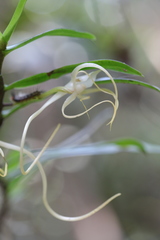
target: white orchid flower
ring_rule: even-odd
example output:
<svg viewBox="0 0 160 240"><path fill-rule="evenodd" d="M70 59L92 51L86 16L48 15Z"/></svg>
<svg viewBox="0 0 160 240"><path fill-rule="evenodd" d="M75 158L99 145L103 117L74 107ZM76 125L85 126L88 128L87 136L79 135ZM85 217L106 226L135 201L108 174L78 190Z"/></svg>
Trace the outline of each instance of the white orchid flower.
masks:
<svg viewBox="0 0 160 240"><path fill-rule="evenodd" d="M62 106L62 113L64 117L69 118L76 118L81 116L89 112L90 110L99 105L106 102L110 103L113 107L114 111L113 110L113 115L109 123L107 123L111 126L115 118L119 103L118 100L118 93L116 85L113 78L112 77L106 69L99 65L94 63L83 63L76 67L71 74L71 79L69 83L68 83L63 87L59 88L61 91L52 96L42 107L30 116L25 125L22 136L21 140L20 159L20 166L22 174L26 175L37 162L39 158L38 156L25 172L24 168L23 151L26 137L29 126L34 119L44 110L50 105L62 97L67 94L71 94L70 95L64 102ZM77 98L83 99L82 98L83 94L87 94L96 92L100 91L108 94L113 96L114 100L114 102L113 102L109 100L105 100L97 103L88 109L85 109L85 111L81 113L73 115L68 116L65 112L66 107L71 103ZM114 90L114 92L108 89L103 89L98 86L95 82L97 75L100 71L104 72L111 80L113 84ZM85 68L95 68L99 71L95 71L88 74L87 72L80 70ZM84 75L80 76L77 75L80 73L84 73ZM92 88L92 86L96 86L96 88Z"/></svg>
<svg viewBox="0 0 160 240"><path fill-rule="evenodd" d="M71 78L70 82L63 87L59 87L60 91L51 97L42 107L29 117L25 125L22 136L20 147L15 145L0 141L0 145L2 148L6 148L18 151L20 152L20 168L23 175L27 175L36 164L39 169L42 178L43 190L43 202L46 208L50 214L59 219L65 221L76 221L81 220L87 218L95 213L101 209L114 199L122 194L116 194L110 198L101 205L92 211L84 215L76 217L69 217L60 215L53 210L50 206L47 199L47 180L46 175L42 166L39 160L42 155L52 140L61 125L58 125L42 149L36 157L29 151L24 148L24 144L29 126L34 119L46 108L53 103L65 95L70 93L70 95L64 102L62 106L62 113L64 117L69 118L76 118L88 113L91 109L103 103L109 102L108 103L112 104L114 110L112 118L108 124L112 125L117 111L119 102L118 101L118 93L116 85L112 77L107 70L100 66L96 64L92 63L85 63L76 67L71 74ZM114 98L114 102L107 100L102 101L97 103L88 109L85 108L85 111L81 113L69 116L65 112L66 107L71 103L77 98L84 99L84 94L88 94L100 91L106 93L110 95ZM111 80L114 88L114 92L108 89L100 88L95 82L97 76L100 71L104 72ZM0 176L5 177L7 174L7 163L5 159L3 152L1 148L0 154L5 163L4 170L0 167ZM26 154L33 161L30 165L25 171L24 166L23 154ZM95 68L99 71L95 71L88 74L87 72L80 70L86 68ZM82 76L78 76L79 72L84 74ZM85 97L86 100L89 97ZM92 88L94 86L97 88Z"/></svg>

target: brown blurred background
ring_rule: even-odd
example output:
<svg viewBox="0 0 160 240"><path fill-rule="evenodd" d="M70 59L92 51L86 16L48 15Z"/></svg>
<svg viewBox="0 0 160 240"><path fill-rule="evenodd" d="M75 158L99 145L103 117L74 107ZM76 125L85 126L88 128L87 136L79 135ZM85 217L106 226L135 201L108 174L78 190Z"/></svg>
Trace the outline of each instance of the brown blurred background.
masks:
<svg viewBox="0 0 160 240"><path fill-rule="evenodd" d="M69 216L81 215L93 209L115 193L121 192L122 196L118 198L98 213L86 220L70 224L54 219L45 209L42 203L41 196L42 188L39 174L33 178L28 178L28 183L22 190L10 197L8 213L3 225L3 230L1 234L1 240L39 240L43 239L72 240L159 240L160 233L160 156L155 154L146 155L142 154L121 153L113 155L95 156L73 159L63 159L47 163L45 170L48 177L49 187L48 198L51 205L58 213ZM4 61L3 70L4 79L6 84L31 75L52 70L65 65L98 59L112 59L122 61L141 71L144 75L143 81L159 86L160 78L160 0L136 0L132 1L122 0L44 0L28 0L27 4L16 30L11 39L10 44L19 42L47 30L58 28L68 28L93 33L96 37L96 41L63 37L46 37L36 41L8 55ZM118 84L120 106L111 132L104 123L87 141L92 142L107 140L124 137L134 137L150 143L160 144L160 103L160 98L157 92L143 88L139 86ZM52 144L53 146L89 124L87 116L72 120L63 119L61 112L61 106L64 100L62 99L47 109L32 123L28 133L28 143L31 148L42 147L52 130L60 122L62 126ZM5 121L0 133L3 140L14 143L19 143L24 125L27 119L43 103L39 102L19 111ZM12 0L0 0L0 28L2 32L7 25L18 1ZM38 89L45 91L56 86L60 86L69 81L69 76L65 76L57 80L52 80L24 91L31 92ZM93 120L105 108L104 104L91 112L90 116ZM82 110L81 104L77 101L68 108L68 112L75 111L77 107ZM98 95L92 96L93 102L102 97ZM9 102L10 92L5 95L5 100ZM122 77L121 73L112 75ZM90 99L89 104L93 104Z"/></svg>

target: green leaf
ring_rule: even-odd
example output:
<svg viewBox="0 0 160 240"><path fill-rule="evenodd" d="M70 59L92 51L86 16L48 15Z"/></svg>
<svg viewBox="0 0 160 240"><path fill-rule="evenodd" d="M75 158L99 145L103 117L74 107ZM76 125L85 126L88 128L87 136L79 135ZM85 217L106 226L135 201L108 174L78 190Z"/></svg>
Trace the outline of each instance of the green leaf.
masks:
<svg viewBox="0 0 160 240"><path fill-rule="evenodd" d="M24 185L22 185L22 183L24 176L19 173L19 175L18 173L15 177L11 178L11 181L8 181L8 187L7 191L8 189L8 194L11 196L18 196L19 193L24 189Z"/></svg>
<svg viewBox="0 0 160 240"><path fill-rule="evenodd" d="M148 88L155 90L159 92L160 92L160 88L156 86L152 85L148 83L145 83L145 82L133 79L123 78L124 79L120 78L116 78L113 80L117 83L130 84L138 85ZM104 84L111 83L111 80L108 78L100 78L96 80L96 83L99 84Z"/></svg>
<svg viewBox="0 0 160 240"><path fill-rule="evenodd" d="M116 140L110 143L113 143L119 146L123 149L127 148L131 146L133 146L137 148L140 152L146 153L145 147L144 144L140 141L136 139L118 139L120 140Z"/></svg>
<svg viewBox="0 0 160 240"><path fill-rule="evenodd" d="M14 150L12 150L8 152L6 157L8 164L8 171L10 171L16 168L19 168L19 152Z"/></svg>
<svg viewBox="0 0 160 240"><path fill-rule="evenodd" d="M19 156L19 152L15 151L9 151L6 158L8 163L8 173L6 177L6 178L8 181L8 193L14 195L12 194L18 193L16 192L20 190L20 183L22 180L24 176L20 172L14 177L12 176L12 172L16 172L18 173L17 170L19 170ZM11 181L9 181L8 175L11 176Z"/></svg>
<svg viewBox="0 0 160 240"><path fill-rule="evenodd" d="M12 17L12 18L9 23L3 34L4 39L6 43L8 42L16 26L24 8L25 4L27 0L20 0Z"/></svg>
<svg viewBox="0 0 160 240"><path fill-rule="evenodd" d="M40 34L29 39L21 42L17 44L10 46L8 46L4 52L5 56L6 55L14 50L15 50L28 44L40 38L47 36L65 36L77 38L83 38L95 40L95 36L89 33L85 32L81 32L69 29L54 29Z"/></svg>
<svg viewBox="0 0 160 240"><path fill-rule="evenodd" d="M126 138L122 139L115 140L111 142L98 142L96 143L79 145L75 147L67 147L63 146L63 150L62 152L62 148L57 146L56 148L48 148L45 152L41 158L41 162L45 162L56 159L67 158L73 157L93 155L106 155L115 154L123 152L136 153L155 154L159 154L160 152L160 145L156 145L148 143L145 142L137 139L124 139ZM32 151L34 152L32 153L36 154L41 150L39 149L37 149Z"/></svg>
<svg viewBox="0 0 160 240"><path fill-rule="evenodd" d="M79 63L79 64L68 65L51 71L50 72L37 74L33 76L23 79L22 79L7 86L5 88L6 91L15 88L22 88L34 85L47 81L51 79L58 78L66 74L71 73L74 69L74 68L83 63ZM97 60L93 61L88 61L88 63L94 63L98 64L103 67L107 69L134 75L142 76L142 74L140 72L126 64L118 61L110 60ZM90 68L84 68L87 69L92 69Z"/></svg>
<svg viewBox="0 0 160 240"><path fill-rule="evenodd" d="M41 162L45 163L49 161L54 161L54 159L68 158L82 156L101 155L105 155L118 154L123 152L134 153L156 154L160 154L160 145L157 145L149 143L136 139L122 138L124 139L117 139L111 142L106 142L106 141L89 144L85 144L79 145L74 147L70 146L69 147L63 146L63 152L62 150L62 146L54 148L48 148L44 153L41 158ZM10 170L6 178L9 180L11 180L20 175L21 175L19 168L12 168L12 172ZM41 149L32 150L33 154L37 154L39 153ZM26 164L25 167L28 167L28 164Z"/></svg>

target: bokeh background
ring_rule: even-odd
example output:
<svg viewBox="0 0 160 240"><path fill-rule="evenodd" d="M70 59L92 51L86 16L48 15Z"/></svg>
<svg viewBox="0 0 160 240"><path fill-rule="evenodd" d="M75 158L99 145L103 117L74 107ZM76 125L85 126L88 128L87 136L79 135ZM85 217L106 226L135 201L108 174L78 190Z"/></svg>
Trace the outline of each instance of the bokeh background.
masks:
<svg viewBox="0 0 160 240"><path fill-rule="evenodd" d="M116 193L121 192L122 196L118 198L94 216L80 222L68 223L54 219L44 208L41 198L42 189L40 177L38 173L33 177L25 178L19 189L9 196L9 202L7 214L4 219L0 237L4 240L39 240L43 239L70 240L158 240L160 236L160 160L159 154L144 154L120 153L120 154L97 156L91 156L51 161L44 167L48 177L49 187L48 198L51 205L56 211L64 215L71 216L81 215L91 210ZM57 0L28 0L25 9L10 42L11 45L45 31L56 28L68 28L93 33L96 37L96 41L63 37L46 37L36 41L8 55L4 61L3 70L4 79L6 84L25 77L42 72L46 72L65 65L98 59L112 59L122 61L141 71L144 76L143 81L159 86L160 78L160 1L156 0ZM118 84L120 106L111 132L105 124L109 113L106 108L106 115L102 112L106 106L102 106L90 112L91 121L85 116L72 120L63 119L61 112L61 106L64 100L60 100L48 108L32 123L28 133L27 143L30 148L41 148L50 134L59 122L63 125L51 145L55 146L82 129L97 117L105 119L102 125L97 119L94 124L101 126L91 135L89 131L86 142L92 142L117 139L123 137L137 138L150 143L160 144L160 117L159 113L160 107L160 97L158 93L138 86ZM24 125L28 117L41 106L43 102L39 102L19 111L5 121L0 131L1 139L14 143L19 143ZM0 28L3 33L10 19L18 1L14 0L0 0ZM69 80L69 75L56 80L52 80L24 91L29 93L38 89L45 91L56 86L62 86ZM68 108L68 113L84 110L78 100ZM90 105L102 97L98 93L89 101ZM8 91L5 96L5 101L9 101L11 95ZM124 76L122 74L113 73L113 76Z"/></svg>

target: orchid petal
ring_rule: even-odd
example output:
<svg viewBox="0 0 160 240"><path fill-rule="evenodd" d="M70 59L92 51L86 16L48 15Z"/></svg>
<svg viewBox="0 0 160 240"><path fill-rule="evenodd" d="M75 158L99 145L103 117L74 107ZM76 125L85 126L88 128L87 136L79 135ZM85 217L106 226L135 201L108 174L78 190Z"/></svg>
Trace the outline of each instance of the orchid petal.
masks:
<svg viewBox="0 0 160 240"><path fill-rule="evenodd" d="M52 103L66 94L67 93L64 93L60 92L56 94L51 97L42 107L30 116L25 125L22 135L20 149L20 166L22 174L26 175L33 167L36 163L40 157L41 155L40 153L40 156L37 156L36 160L32 163L30 167L25 171L23 167L24 166L23 153L24 146L27 133L29 126L34 119L47 107L52 104ZM53 137L54 137L54 133L53 136L51 135Z"/></svg>

